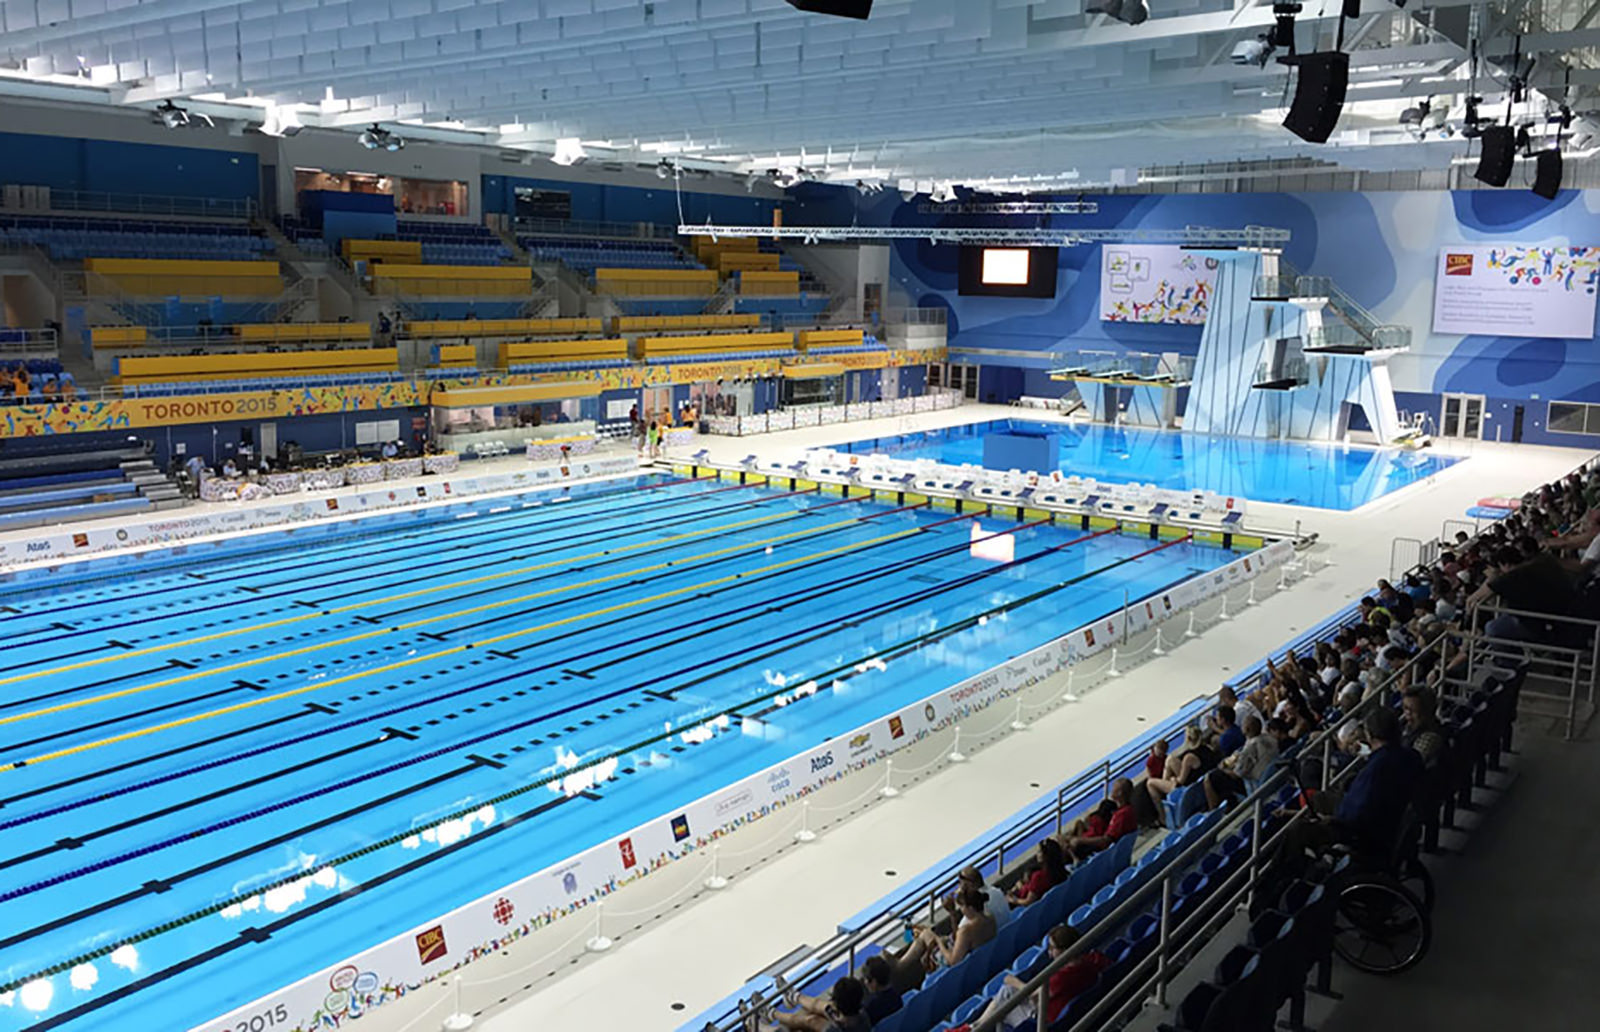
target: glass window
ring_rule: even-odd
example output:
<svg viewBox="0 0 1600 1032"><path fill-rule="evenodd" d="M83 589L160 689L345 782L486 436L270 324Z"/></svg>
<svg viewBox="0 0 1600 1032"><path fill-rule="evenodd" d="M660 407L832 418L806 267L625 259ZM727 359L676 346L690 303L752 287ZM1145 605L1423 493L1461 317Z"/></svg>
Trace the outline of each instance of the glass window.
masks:
<svg viewBox="0 0 1600 1032"><path fill-rule="evenodd" d="M1551 432L1564 433L1586 433L1586 410L1591 407L1580 404L1551 402L1548 408L1548 428Z"/></svg>
<svg viewBox="0 0 1600 1032"><path fill-rule="evenodd" d="M1600 435L1600 405L1591 405L1583 406L1587 412L1586 423L1586 433Z"/></svg>

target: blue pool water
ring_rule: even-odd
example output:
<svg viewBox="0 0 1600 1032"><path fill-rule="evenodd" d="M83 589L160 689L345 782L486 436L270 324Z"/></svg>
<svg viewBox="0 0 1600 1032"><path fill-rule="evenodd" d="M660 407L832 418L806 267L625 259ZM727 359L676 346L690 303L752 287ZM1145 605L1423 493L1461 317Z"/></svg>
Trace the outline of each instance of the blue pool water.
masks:
<svg viewBox="0 0 1600 1032"><path fill-rule="evenodd" d="M1058 439L1061 472L1111 483L1142 483L1175 490L1203 490L1254 501L1340 510L1352 510L1430 476L1461 460L1432 452L1220 436L1090 424L1047 423L1021 420L999 420L910 434L857 441L834 447L847 452L875 452L902 458L931 458L947 464L983 464L984 436L997 432L1053 433Z"/></svg>
<svg viewBox="0 0 1600 1032"><path fill-rule="evenodd" d="M151 569L51 585L0 585L0 928L0 1029L187 1029L792 755L1052 639L1116 608L1231 560L1227 551L1180 542L1152 553L1150 540L1047 526L1016 530L1015 560L1002 564L970 556L970 516L723 483L643 477L439 510L396 514L153 559ZM863 691L819 692L771 712L772 738L727 733L675 753L662 731L768 706L775 680L822 682L875 656L891 657ZM618 755L620 775L588 794L565 798L540 791L503 797L557 771L558 749L583 761ZM458 847L416 832L473 806L482 808ZM303 873L312 879L291 894L261 888ZM239 934L252 926L271 933L264 943Z"/></svg>

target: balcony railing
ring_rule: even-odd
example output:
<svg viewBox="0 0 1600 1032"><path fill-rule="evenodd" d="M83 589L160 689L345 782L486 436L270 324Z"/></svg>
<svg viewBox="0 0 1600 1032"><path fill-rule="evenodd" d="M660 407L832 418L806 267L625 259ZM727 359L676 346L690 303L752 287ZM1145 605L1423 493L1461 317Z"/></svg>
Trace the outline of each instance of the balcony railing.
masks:
<svg viewBox="0 0 1600 1032"><path fill-rule="evenodd" d="M246 219L255 215L258 206L253 198L228 199L153 195L134 193L68 190L18 184L0 185L0 209L22 213L83 212L114 214Z"/></svg>

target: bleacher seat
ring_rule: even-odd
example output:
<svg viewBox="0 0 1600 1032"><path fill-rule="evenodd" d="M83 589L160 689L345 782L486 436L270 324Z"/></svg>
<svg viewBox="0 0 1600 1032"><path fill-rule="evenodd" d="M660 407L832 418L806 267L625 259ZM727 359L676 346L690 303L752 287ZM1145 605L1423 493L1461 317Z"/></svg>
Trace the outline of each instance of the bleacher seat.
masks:
<svg viewBox="0 0 1600 1032"><path fill-rule="evenodd" d="M144 258L157 257L220 260L251 260L269 256L274 248L270 240L255 233L242 223L200 223L141 219L52 216L0 216L0 240L43 248L57 261L74 261L90 258Z"/></svg>
<svg viewBox="0 0 1600 1032"><path fill-rule="evenodd" d="M706 269L704 265L689 256L670 240L621 240L574 238L543 236L519 236L518 242L535 261L559 261L588 278L600 267L643 269Z"/></svg>

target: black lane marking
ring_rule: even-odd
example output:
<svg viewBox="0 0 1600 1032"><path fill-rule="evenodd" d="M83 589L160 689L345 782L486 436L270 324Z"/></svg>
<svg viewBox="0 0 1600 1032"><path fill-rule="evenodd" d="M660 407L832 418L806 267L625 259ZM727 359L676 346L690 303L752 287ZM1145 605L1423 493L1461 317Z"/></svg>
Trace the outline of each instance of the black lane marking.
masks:
<svg viewBox="0 0 1600 1032"><path fill-rule="evenodd" d="M267 686L246 680L238 679L234 684L238 687L256 691L266 690Z"/></svg>
<svg viewBox="0 0 1600 1032"><path fill-rule="evenodd" d="M506 764L494 760L475 753L473 754L467 754L465 758L483 767L497 770L506 769Z"/></svg>
<svg viewBox="0 0 1600 1032"><path fill-rule="evenodd" d="M44 846L16 856L0 860L0 871L48 856L65 848L77 848L87 842L221 798L242 790L270 782L282 777L305 771L317 765L356 754L390 740L377 737L271 772L219 788L213 791L126 819L61 841L52 846ZM64 842L75 843L69 846L62 846Z"/></svg>
<svg viewBox="0 0 1600 1032"><path fill-rule="evenodd" d="M324 544L332 551L348 551L351 544L369 538L389 536L390 542L375 548L348 554L352 569L370 568L371 564L358 561L374 554L390 555L410 549L436 547L441 532L453 526L456 521L443 517L429 520L412 534L395 536L386 528L343 535L304 549L303 542L273 542L262 547L235 554L234 558L243 559L247 556L265 554L260 560L241 563L223 563L218 570L250 570L257 567L281 569L283 551L297 550L306 561L319 562L316 555ZM571 506L563 506L561 515L505 529L487 529L473 533L451 537L451 541L462 541L483 536L506 535L517 538L525 545L526 530L532 526L570 524L572 513ZM634 492L656 491L681 483L694 483L715 478L701 478L694 480L675 480L577 496L582 501L598 501ZM720 488L707 492L698 492L677 498L606 510L610 515L642 507L658 507L691 501L704 495L735 488ZM178 583L166 587L115 597L114 601L133 601L168 593L189 591L193 585ZM86 599L82 601L46 610L51 613L105 604L103 599ZM513 510L509 513L475 521L479 525L527 515L528 510ZM217 585L259 574L250 572L224 577L211 577L207 583ZM304 583L303 578L267 583L266 587ZM136 623L191 614L183 613L144 618ZM90 578L73 583L78 587L104 578ZM395 542L408 540L413 544L396 547ZM416 561L396 557L393 562ZM336 570L320 576L335 576ZM282 593L275 593L268 597L279 597ZM235 598L234 603L247 600Z"/></svg>
<svg viewBox="0 0 1600 1032"><path fill-rule="evenodd" d="M419 736L408 731L394 727L390 726L379 729L384 734L393 737L408 740L418 740Z"/></svg>
<svg viewBox="0 0 1600 1032"><path fill-rule="evenodd" d="M509 817L464 839L415 858L393 869L377 874L359 884L300 908L260 928L253 927L242 930L236 937L120 987L102 996L35 1023L30 1028L43 1032L60 1027L112 1004L124 998L253 943L264 941L272 935L368 891L376 889L427 865L453 856L459 850L540 816L554 808L588 796L563 796L550 800L524 813Z"/></svg>
<svg viewBox="0 0 1600 1032"><path fill-rule="evenodd" d="M681 578L685 571L692 569L699 575L711 567L765 554L765 544L751 544L747 548L719 556L706 563L691 566L689 559L665 563L664 567L625 582L619 581L609 586L613 590L618 587L640 587L660 581ZM511 610L499 609L490 617L448 627L443 633L450 634L486 627L500 622L571 605L571 598L555 597L523 609ZM808 543L822 540L850 529L847 524L820 531L804 540ZM529 585L542 580L557 579L567 576L566 570L523 582ZM847 499L801 511L801 515L835 504L860 502L860 499ZM754 577L741 577L741 583L749 583L766 575ZM789 517L767 525L772 526L790 522ZM514 653L526 650L526 646L510 651ZM458 596L448 601L455 601L468 596ZM384 613L385 618L397 614Z"/></svg>
<svg viewBox="0 0 1600 1032"><path fill-rule="evenodd" d="M447 605L553 580L558 580L587 569L595 569L662 554L670 554L683 546L682 541L662 541L651 543L653 547L632 549L626 553L588 562L582 566L563 565L520 580L509 580L493 585L409 605L377 614L385 620L412 613L434 610ZM798 510L767 522L762 528L777 527L803 518L815 510L862 499L846 499ZM731 508L751 508L767 502L795 496L801 492L788 492L780 495L769 496ZM539 552L533 555L558 554L571 548L564 546ZM605 535L608 539L619 536L613 531Z"/></svg>
<svg viewBox="0 0 1600 1032"><path fill-rule="evenodd" d="M15 742L9 742L0 747L0 752L10 752L70 737L116 724L128 720L181 707L243 690L236 685L230 685L213 691L190 696L167 703L85 724L29 739Z"/></svg>
<svg viewBox="0 0 1600 1032"><path fill-rule="evenodd" d="M107 639L107 644L114 647L130 650L134 650L135 646L118 640L111 639Z"/></svg>
<svg viewBox="0 0 1600 1032"><path fill-rule="evenodd" d="M197 664L177 658L173 658L168 660L169 665L180 668L192 670L198 668Z"/></svg>
<svg viewBox="0 0 1600 1032"><path fill-rule="evenodd" d="M152 676L172 669L168 664L164 663L145 670L130 672L96 681L0 703L0 711L11 709L103 687L131 679Z"/></svg>
<svg viewBox="0 0 1600 1032"><path fill-rule="evenodd" d="M122 763L35 788L0 800L0 809L10 803L18 802L176 755L191 750L271 728L308 716L315 712L334 713L311 703L307 708L195 742L139 757ZM185 776L193 771L186 770L166 777L125 787L68 805L55 807L11 822L0 822L1 830L69 810L88 803L110 798L180 776Z"/></svg>
<svg viewBox="0 0 1600 1032"><path fill-rule="evenodd" d="M293 829L185 870L161 880L162 885L169 887L250 856L260 851L290 842L301 836L350 818L368 809L382 806L481 768L477 763L471 763L442 773L409 786ZM61 928L94 914L133 901L151 893L147 883L141 887L62 916L0 940L0 949L6 949L35 935ZM17 898L43 888L45 884L21 886L0 894L4 898ZM49 880L48 885L59 884L89 871L63 873ZM106 863L102 860L93 870L105 869ZM193 837L196 831L190 831L185 837Z"/></svg>
<svg viewBox="0 0 1600 1032"><path fill-rule="evenodd" d="M594 675L584 671L579 670L563 669L560 673L573 677L591 680L595 679Z"/></svg>
<svg viewBox="0 0 1600 1032"><path fill-rule="evenodd" d="M0 667L0 673L6 673L23 670L29 667L79 658L110 650L113 646L107 644L68 653L57 653L37 659L13 664L8 666ZM44 644L57 639L48 639L38 642L31 642L24 645L10 646L14 648L21 648Z"/></svg>

